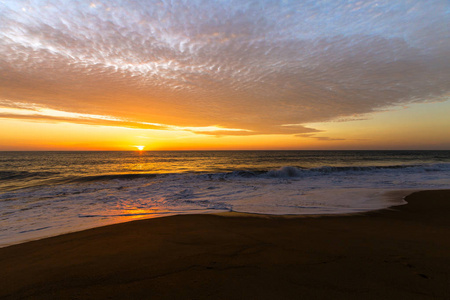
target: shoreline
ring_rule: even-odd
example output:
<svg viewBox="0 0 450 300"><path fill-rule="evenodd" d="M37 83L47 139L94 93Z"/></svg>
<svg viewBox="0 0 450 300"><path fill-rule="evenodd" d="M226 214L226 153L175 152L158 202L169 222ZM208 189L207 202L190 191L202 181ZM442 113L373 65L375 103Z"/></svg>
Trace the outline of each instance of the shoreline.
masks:
<svg viewBox="0 0 450 300"><path fill-rule="evenodd" d="M241 212L231 211L216 213L207 213L213 215L227 217L249 217L269 219L274 219L278 218L285 219L308 218L316 218L339 217L344 217L359 216L372 213L381 211L394 209L400 206L406 205L409 203L405 201L406 197L414 193L420 192L422 190L412 189L401 189L399 190L388 190L383 193L381 197L390 200L386 200L396 204L383 208L355 212L341 213L343 212L334 213L312 214L265 214ZM400 198L403 203L400 203Z"/></svg>
<svg viewBox="0 0 450 300"><path fill-rule="evenodd" d="M300 294L307 298L397 298L401 297L428 298L450 298L450 292L450 217L450 190L415 192L405 198L408 204L395 206L385 209L347 215L328 215L300 217L267 216L261 217L236 215L232 217L210 214L180 215L115 224L23 243L0 248L0 280L4 283L0 290L0 298L11 299L30 297L41 299L69 297L87 299L101 298L212 299L250 298L267 299L296 299Z"/></svg>
<svg viewBox="0 0 450 300"><path fill-rule="evenodd" d="M57 229L41 235L34 235L35 232L39 230L31 230L30 233L19 239L7 239L8 242L0 244L0 249L12 246L30 242L59 236L83 231L108 226L143 220L172 217L179 215L200 215L207 214L228 217L234 217L238 216L245 217L274 218L317 218L331 216L347 216L358 215L391 208L400 205L405 205L404 197L412 193L420 191L416 189L399 189L397 190L385 190L378 196L386 202L390 202L393 204L382 208L376 208L369 210L365 210L349 212L310 213L298 214L274 214L256 213L233 211L212 212L205 210L202 212L174 214L168 214L154 215L151 217L143 217L116 222L106 221L100 222L100 221L95 224L85 225L80 224L77 226L63 230Z"/></svg>

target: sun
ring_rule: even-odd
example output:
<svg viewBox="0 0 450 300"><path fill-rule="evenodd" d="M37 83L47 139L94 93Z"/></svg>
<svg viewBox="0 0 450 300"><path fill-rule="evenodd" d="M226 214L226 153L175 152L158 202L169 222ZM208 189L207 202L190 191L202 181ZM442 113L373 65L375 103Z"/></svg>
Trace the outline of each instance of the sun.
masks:
<svg viewBox="0 0 450 300"><path fill-rule="evenodd" d="M145 147L146 146L135 146L139 151L143 151Z"/></svg>

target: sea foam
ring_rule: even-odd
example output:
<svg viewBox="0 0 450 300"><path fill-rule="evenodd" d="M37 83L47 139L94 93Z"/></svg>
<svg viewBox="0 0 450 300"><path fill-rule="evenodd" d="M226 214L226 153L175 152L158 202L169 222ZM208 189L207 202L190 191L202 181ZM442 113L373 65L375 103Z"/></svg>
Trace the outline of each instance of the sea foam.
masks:
<svg viewBox="0 0 450 300"><path fill-rule="evenodd" d="M303 214L307 215L352 213L385 208L392 205L403 203L401 198L395 203L382 196L384 192L397 189L428 189L445 188L450 186L450 163L398 166L366 166L301 168L289 166L267 171L239 171L216 173L133 174L92 176L74 178L63 184L45 185L5 192L0 195L0 206L2 213L0 236L3 244L11 243L11 238L41 236L46 232L58 233L135 219L166 215L230 211L263 214Z"/></svg>

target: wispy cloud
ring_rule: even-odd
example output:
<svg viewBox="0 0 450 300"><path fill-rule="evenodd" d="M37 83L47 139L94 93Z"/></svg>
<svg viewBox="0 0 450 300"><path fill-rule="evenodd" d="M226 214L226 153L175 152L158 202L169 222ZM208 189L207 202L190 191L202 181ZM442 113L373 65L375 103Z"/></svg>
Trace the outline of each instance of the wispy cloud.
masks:
<svg viewBox="0 0 450 300"><path fill-rule="evenodd" d="M311 134L307 133L305 134L297 134L296 137L308 138L312 138L321 141L342 141L347 139L339 138L334 138L323 136L316 136L315 134Z"/></svg>
<svg viewBox="0 0 450 300"><path fill-rule="evenodd" d="M156 123L140 122L108 116L68 112L47 108L34 104L19 103L10 101L0 100L0 118L31 120L45 122L56 122L54 121L94 125L111 126L140 129L164 130L181 131L188 131L201 134L228 135L233 134L238 135L251 134L251 130L228 128L217 126L193 127L185 127L170 125Z"/></svg>
<svg viewBox="0 0 450 300"><path fill-rule="evenodd" d="M2 1L0 13L0 97L18 105L33 105L67 114L36 113L26 115L3 113L2 117L54 119L110 125L122 122L168 130L176 128L210 134L299 134L315 131L302 124L335 120L343 120L398 105L446 99L450 91L449 1L248 1L244 0L190 1L60 1L60 0Z"/></svg>

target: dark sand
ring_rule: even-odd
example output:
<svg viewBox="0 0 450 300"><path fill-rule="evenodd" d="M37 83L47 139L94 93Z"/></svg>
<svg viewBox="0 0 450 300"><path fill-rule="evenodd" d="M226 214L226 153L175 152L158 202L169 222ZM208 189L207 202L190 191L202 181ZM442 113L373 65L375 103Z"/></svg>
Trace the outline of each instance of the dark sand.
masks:
<svg viewBox="0 0 450 300"><path fill-rule="evenodd" d="M450 190L417 192L407 197L408 205L361 215L312 218L250 217L228 217L209 215L178 216L138 221L98 228L8 247L0 249L0 298L11 299L23 298L54 299L323 299L429 299L433 298L450 299Z"/></svg>

